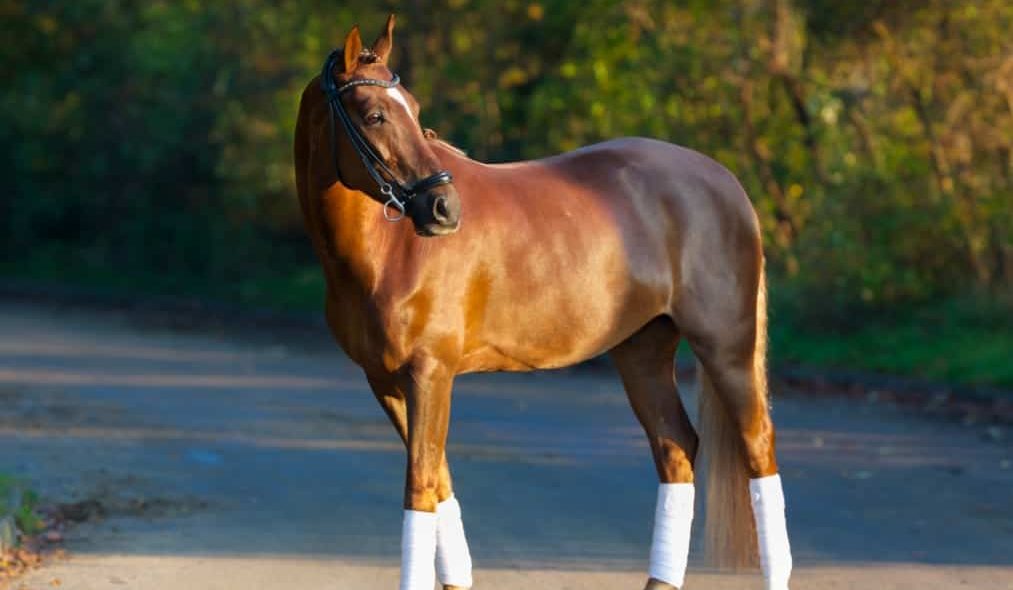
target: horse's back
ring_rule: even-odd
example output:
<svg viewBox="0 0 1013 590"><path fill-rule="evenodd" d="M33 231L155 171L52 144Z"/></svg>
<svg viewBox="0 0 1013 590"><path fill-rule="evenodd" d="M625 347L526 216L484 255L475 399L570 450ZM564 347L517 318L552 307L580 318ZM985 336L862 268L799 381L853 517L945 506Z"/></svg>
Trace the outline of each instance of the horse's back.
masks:
<svg viewBox="0 0 1013 590"><path fill-rule="evenodd" d="M694 206L704 210L718 206L729 209L728 213L751 218L755 217L749 200L734 174L717 161L690 148L658 140L639 137L626 137L594 144L563 154L540 160L544 165L579 176L600 186L610 188L609 196L619 199L646 194L652 197L676 201L685 201L687 206ZM632 179L644 185L642 193L630 192L628 184ZM710 207L700 201L711 200Z"/></svg>
<svg viewBox="0 0 1013 590"><path fill-rule="evenodd" d="M634 137L610 140L540 161L542 165L589 188L596 198L610 208L629 241L640 242L646 237L664 241L670 255L676 256L680 272L702 265L713 272L716 265L739 265L746 259L756 259L762 255L759 221L751 202L734 174L717 161L692 149L658 140Z"/></svg>
<svg viewBox="0 0 1013 590"><path fill-rule="evenodd" d="M737 178L722 164L692 149L656 140L641 138L624 138L592 145L545 162L571 177L583 172L583 181L595 187L595 194L614 211L613 217L622 234L630 272L643 284L658 285L652 293L667 292L666 312L687 332L700 333L731 329L740 322L750 323L763 260L760 226L755 210Z"/></svg>

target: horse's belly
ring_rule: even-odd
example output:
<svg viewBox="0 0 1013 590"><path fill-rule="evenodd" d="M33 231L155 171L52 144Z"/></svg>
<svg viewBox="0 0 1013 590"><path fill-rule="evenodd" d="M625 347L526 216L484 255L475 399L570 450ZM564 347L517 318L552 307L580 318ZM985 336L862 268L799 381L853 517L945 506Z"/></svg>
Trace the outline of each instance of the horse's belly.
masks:
<svg viewBox="0 0 1013 590"><path fill-rule="evenodd" d="M530 318L535 321L518 320L492 329L480 343L467 351L462 360L463 372L496 371L522 371L560 368L580 363L610 350L664 310L642 307L638 309L617 310L606 315L574 313L566 317Z"/></svg>
<svg viewBox="0 0 1013 590"><path fill-rule="evenodd" d="M505 371L512 372L560 368L576 364L596 355L593 354L557 354L545 355L529 349L509 349L490 346L479 348L469 353L463 358L460 373L477 372Z"/></svg>

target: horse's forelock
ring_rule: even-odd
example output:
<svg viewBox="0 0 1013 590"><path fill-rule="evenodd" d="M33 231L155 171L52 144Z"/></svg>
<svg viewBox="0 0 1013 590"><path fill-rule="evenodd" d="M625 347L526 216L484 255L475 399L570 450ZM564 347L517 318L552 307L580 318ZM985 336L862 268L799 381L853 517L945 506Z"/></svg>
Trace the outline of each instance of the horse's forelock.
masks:
<svg viewBox="0 0 1013 590"><path fill-rule="evenodd" d="M381 60L379 55L372 51L372 49L364 48L360 52L358 60L360 64L368 64L379 63Z"/></svg>

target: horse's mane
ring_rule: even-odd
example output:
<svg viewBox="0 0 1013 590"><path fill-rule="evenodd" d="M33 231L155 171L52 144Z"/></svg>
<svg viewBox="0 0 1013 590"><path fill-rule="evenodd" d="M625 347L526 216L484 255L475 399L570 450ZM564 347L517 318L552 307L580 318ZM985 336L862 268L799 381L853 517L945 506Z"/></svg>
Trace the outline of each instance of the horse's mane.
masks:
<svg viewBox="0 0 1013 590"><path fill-rule="evenodd" d="M462 149L441 138L437 132L433 129L423 127L423 136L428 140L439 143L462 157L467 157L467 153Z"/></svg>
<svg viewBox="0 0 1013 590"><path fill-rule="evenodd" d="M462 149L454 145L447 141L440 138L436 138L433 140L448 148L452 151L459 155L463 157L467 157L467 153Z"/></svg>

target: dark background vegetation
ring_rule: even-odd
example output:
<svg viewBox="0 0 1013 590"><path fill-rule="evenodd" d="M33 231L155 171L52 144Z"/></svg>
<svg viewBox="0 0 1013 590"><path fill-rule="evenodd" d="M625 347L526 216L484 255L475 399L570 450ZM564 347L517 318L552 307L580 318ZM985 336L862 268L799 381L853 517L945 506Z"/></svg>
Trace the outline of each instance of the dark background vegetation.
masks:
<svg viewBox="0 0 1013 590"><path fill-rule="evenodd" d="M680 0L461 0L390 2L131 0L0 1L0 177L5 181L0 209L0 273L8 279L56 282L148 295L197 296L286 309L318 309L323 285L303 232L293 186L291 143L299 93L328 53L357 22L371 38L391 11L399 14L393 65L423 105L423 122L482 161L540 157L618 135L646 135L693 147L718 159L739 176L755 202L765 228L773 297L772 336L775 361L873 369L969 383L1013 386L1013 177L1013 4L1005 0Z"/></svg>

